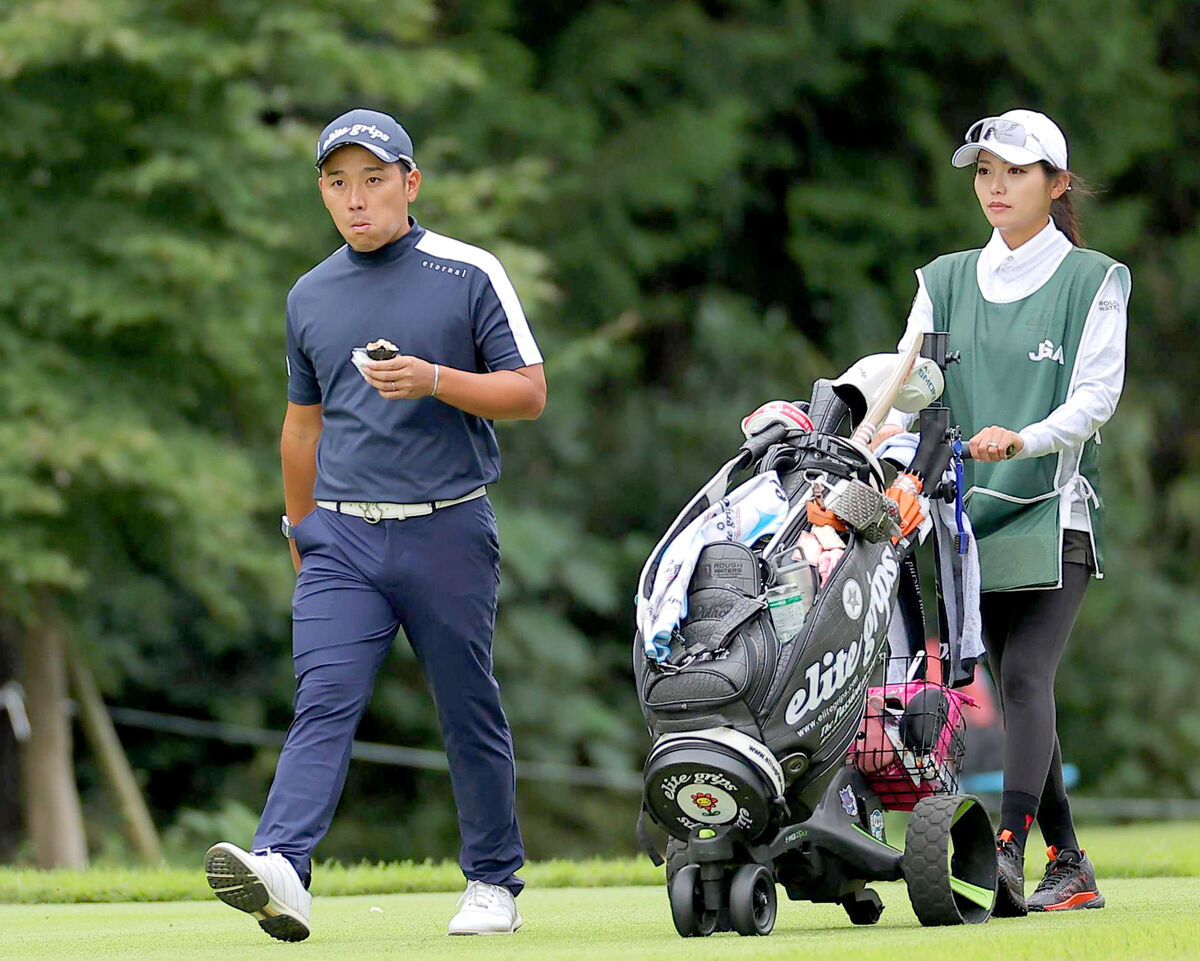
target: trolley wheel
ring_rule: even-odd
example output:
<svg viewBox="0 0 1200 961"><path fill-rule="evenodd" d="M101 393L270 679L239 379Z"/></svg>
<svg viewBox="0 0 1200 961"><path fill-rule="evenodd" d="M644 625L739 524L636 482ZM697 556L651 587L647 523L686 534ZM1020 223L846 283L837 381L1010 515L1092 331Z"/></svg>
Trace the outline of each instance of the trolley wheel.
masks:
<svg viewBox="0 0 1200 961"><path fill-rule="evenodd" d="M856 925L872 925L877 923L883 911L883 906L877 892L871 889L863 889L845 897L840 902L852 923Z"/></svg>
<svg viewBox="0 0 1200 961"><path fill-rule="evenodd" d="M729 908L730 920L737 933L744 936L767 935L772 931L776 919L777 903L774 878L770 870L761 864L746 864L739 867L733 876L729 892Z"/></svg>
<svg viewBox="0 0 1200 961"><path fill-rule="evenodd" d="M986 922L991 915L995 900L997 869L994 837L990 820L978 799L972 796L940 795L922 799L913 809L908 826L902 866L910 901L920 924L928 926Z"/></svg>
<svg viewBox="0 0 1200 961"><path fill-rule="evenodd" d="M683 937L706 937L712 934L717 926L718 912L705 910L703 890L699 866L694 864L686 864L676 872L668 884L668 892L673 922L678 933Z"/></svg>

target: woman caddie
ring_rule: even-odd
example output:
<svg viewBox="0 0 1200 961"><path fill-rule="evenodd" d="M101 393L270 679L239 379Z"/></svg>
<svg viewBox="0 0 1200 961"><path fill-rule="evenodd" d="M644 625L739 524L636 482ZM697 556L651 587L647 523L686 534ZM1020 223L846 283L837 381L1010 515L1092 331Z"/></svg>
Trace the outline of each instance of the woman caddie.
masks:
<svg viewBox="0 0 1200 961"><path fill-rule="evenodd" d="M946 372L945 398L970 447L964 494L980 552L983 628L990 669L998 683L1005 723L1004 788L997 844L1000 878L995 915L1103 907L1092 865L1077 842L1063 779L1054 700L1055 674L1090 578L1103 576L1103 533L1097 457L1098 431L1114 413L1123 386L1129 271L1123 264L1083 247L1072 199L1082 183L1069 171L1066 138L1051 118L1020 108L973 123L951 162L958 167L974 165L974 192L993 231L986 247L944 255L917 271L918 289L900 345L902 351L918 332L949 331L950 347L963 358ZM1025 841L1035 818L1048 845L1049 862L1034 894L1025 899L1023 873ZM895 410L875 439L877 444L908 422Z"/></svg>

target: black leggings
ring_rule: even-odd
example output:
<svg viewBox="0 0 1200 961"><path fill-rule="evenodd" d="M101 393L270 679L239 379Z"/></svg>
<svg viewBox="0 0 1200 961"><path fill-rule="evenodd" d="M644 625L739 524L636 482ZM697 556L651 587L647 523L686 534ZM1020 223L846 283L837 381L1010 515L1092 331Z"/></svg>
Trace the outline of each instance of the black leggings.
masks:
<svg viewBox="0 0 1200 961"><path fill-rule="evenodd" d="M1087 563L1063 563L1063 584L1060 590L993 592L982 594L981 611L989 668L999 692L1005 725L1004 791L1019 791L1041 800L1037 817L1044 832L1061 824L1069 830L1070 818L1062 772L1062 755L1057 735L1054 685L1056 672L1091 576ZM1047 837L1048 843L1058 843L1057 839Z"/></svg>

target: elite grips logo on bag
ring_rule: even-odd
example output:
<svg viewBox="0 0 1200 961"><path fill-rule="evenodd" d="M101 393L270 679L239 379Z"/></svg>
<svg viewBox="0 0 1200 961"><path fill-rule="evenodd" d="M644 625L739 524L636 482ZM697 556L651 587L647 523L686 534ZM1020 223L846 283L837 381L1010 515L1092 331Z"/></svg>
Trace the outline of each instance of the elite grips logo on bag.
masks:
<svg viewBox="0 0 1200 961"><path fill-rule="evenodd" d="M891 549L885 551L870 579L870 606L865 615L860 638L837 652L827 651L820 660L810 664L805 672L805 685L796 690L788 704L785 716L786 724L796 726L820 707L833 699L855 673L862 659L869 660L876 653L875 635L882 628L886 629L890 616L890 604L892 591L899 573L899 563Z"/></svg>

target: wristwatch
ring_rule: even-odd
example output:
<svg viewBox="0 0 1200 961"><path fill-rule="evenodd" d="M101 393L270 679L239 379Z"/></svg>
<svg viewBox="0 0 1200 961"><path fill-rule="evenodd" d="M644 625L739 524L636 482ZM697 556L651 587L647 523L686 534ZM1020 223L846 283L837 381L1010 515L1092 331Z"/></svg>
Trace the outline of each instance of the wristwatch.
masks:
<svg viewBox="0 0 1200 961"><path fill-rule="evenodd" d="M294 526L286 513L281 516L281 531L284 537L290 539L294 538Z"/></svg>

